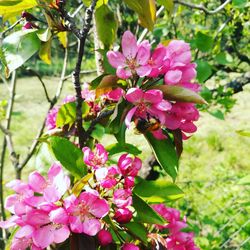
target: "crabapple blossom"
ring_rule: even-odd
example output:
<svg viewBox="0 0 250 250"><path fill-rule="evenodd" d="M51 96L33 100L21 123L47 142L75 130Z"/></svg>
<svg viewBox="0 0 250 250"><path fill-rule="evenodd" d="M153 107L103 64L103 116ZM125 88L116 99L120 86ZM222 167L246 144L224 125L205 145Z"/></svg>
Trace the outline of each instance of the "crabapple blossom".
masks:
<svg viewBox="0 0 250 250"><path fill-rule="evenodd" d="M102 229L102 231L101 229L97 235L98 240L101 246L106 246L110 244L111 242L112 244L113 239L111 233L108 231L104 229Z"/></svg>
<svg viewBox="0 0 250 250"><path fill-rule="evenodd" d="M101 227L101 223L99 219L103 217L108 214L110 208L106 200L99 197L97 191L93 192L85 192L81 193L79 197L72 195L68 197L64 200L64 206L69 216L69 221L70 227L72 232L79 233L84 233L91 236L95 235L100 231Z"/></svg>
<svg viewBox="0 0 250 250"><path fill-rule="evenodd" d="M165 123L165 112L171 110L171 104L167 101L163 99L163 93L159 90L154 89L150 90L144 91L138 88L132 88L127 91L126 97L125 95L127 101L131 102L134 106L128 113L125 119L125 124L126 122L127 127L129 127L131 120L134 116L142 118L148 121L148 116L153 117L158 120L163 124Z"/></svg>
<svg viewBox="0 0 250 250"><path fill-rule="evenodd" d="M123 154L119 159L118 162L118 166L120 170L122 175L125 176L130 176L134 177L138 175L138 173L141 168L142 164L141 160L137 157L134 157L134 159L127 154Z"/></svg>
<svg viewBox="0 0 250 250"><path fill-rule="evenodd" d="M140 250L140 248L134 244L132 243L127 243L123 244L123 245L121 249L122 250Z"/></svg>
<svg viewBox="0 0 250 250"><path fill-rule="evenodd" d="M114 191L114 196L113 200L115 205L119 208L124 208L128 206L132 205L132 191L129 189L118 189Z"/></svg>
<svg viewBox="0 0 250 250"><path fill-rule="evenodd" d="M97 169L95 172L95 175L97 180L103 188L113 188L118 182L117 176L118 177L120 176L120 172L117 166L112 166L108 168L105 168L107 167Z"/></svg>
<svg viewBox="0 0 250 250"><path fill-rule="evenodd" d="M103 166L106 162L108 158L108 154L104 147L100 144L96 144L95 151L93 152L90 148L86 147L85 146L82 150L84 154L84 158L83 159L85 163L89 166L93 167L95 170Z"/></svg>
<svg viewBox="0 0 250 250"><path fill-rule="evenodd" d="M133 217L133 213L127 208L120 208L115 211L114 218L117 222L121 224L125 224L131 221L132 217Z"/></svg>
<svg viewBox="0 0 250 250"><path fill-rule="evenodd" d="M145 41L138 45L134 35L130 31L126 31L122 37L122 53L118 51L108 51L107 56L109 62L113 67L117 69L116 72L117 76L123 79L126 79L136 74L137 74L141 77L146 76L151 72L151 67L147 64L150 57L150 45L148 41Z"/></svg>

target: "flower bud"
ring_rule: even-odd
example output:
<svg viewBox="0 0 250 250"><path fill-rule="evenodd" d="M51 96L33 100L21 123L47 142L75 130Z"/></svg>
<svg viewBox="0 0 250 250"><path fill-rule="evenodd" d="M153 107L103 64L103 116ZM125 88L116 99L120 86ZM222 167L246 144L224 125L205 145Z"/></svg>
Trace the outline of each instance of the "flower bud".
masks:
<svg viewBox="0 0 250 250"><path fill-rule="evenodd" d="M109 245L112 241L112 236L110 232L106 230L102 229L103 230L100 230L97 236L99 242L101 246L105 246Z"/></svg>
<svg viewBox="0 0 250 250"><path fill-rule="evenodd" d="M117 222L121 224L125 224L129 222L130 222L131 218L132 220L133 215L131 211L127 208L120 208L122 209L117 209L115 213L114 218Z"/></svg>
<svg viewBox="0 0 250 250"><path fill-rule="evenodd" d="M139 247L132 243L127 243L123 244L123 245L121 249L124 250L140 250Z"/></svg>

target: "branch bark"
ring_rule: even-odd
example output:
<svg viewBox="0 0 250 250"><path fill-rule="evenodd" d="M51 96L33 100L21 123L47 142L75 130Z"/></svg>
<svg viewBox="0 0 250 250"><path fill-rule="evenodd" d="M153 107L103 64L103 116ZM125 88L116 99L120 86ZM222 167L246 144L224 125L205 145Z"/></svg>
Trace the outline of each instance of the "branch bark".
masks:
<svg viewBox="0 0 250 250"><path fill-rule="evenodd" d="M204 6L200 4L200 5L195 4L186 2L187 1L179 0L174 0L174 4L175 3L194 9L197 9L202 11L207 14L215 14L219 12L225 8L225 6L231 2L231 0L227 0L221 5L217 8L213 10L210 10L208 9Z"/></svg>

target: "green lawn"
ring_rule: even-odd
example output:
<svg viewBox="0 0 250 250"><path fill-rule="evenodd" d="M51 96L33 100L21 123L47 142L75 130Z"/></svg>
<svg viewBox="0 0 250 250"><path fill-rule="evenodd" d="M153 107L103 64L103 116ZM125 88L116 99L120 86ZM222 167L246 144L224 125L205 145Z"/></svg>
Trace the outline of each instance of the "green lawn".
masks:
<svg viewBox="0 0 250 250"><path fill-rule="evenodd" d="M184 214L188 214L191 227L195 230L198 235L197 241L202 249L250 249L250 242L243 243L250 236L250 223L246 223L249 218L249 206L242 205L242 203L249 201L249 186L238 185L239 179L250 173L250 137L244 137L234 132L241 129L250 131L250 125L249 121L250 115L250 89L248 85L243 92L236 95L237 103L230 114L227 115L224 121L217 119L206 113L202 113L198 125L199 128L196 134L184 143L184 152L182 156L179 175L177 182L184 190L186 194L185 198L172 205L181 208ZM30 77L28 78L18 79L17 85L16 98L11 129L16 151L23 157L36 134L40 124L44 117L48 106L45 99L41 85L36 78ZM33 157L25 169L24 174L24 179L31 170L42 166L44 161L50 160L50 156L44 150L40 157ZM133 131L129 131L128 141L137 144L143 152L142 158L148 157L150 150L142 136L135 137ZM58 79L45 79L50 96L53 96L57 85ZM6 159L5 174L5 182L11 179L14 175L13 168L8 159ZM65 97L66 93L73 94L72 82L66 81L61 97ZM0 100L8 98L8 92L4 84L0 84ZM0 146L2 142L3 136L0 131Z"/></svg>

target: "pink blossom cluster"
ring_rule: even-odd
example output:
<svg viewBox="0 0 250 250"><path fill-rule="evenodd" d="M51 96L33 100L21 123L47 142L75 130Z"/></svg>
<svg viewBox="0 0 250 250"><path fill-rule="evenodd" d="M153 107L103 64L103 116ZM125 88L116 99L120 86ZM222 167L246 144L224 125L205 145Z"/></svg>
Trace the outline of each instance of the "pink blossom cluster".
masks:
<svg viewBox="0 0 250 250"><path fill-rule="evenodd" d="M64 198L65 194L70 189L70 181L63 171L59 164L53 164L48 172L48 177L46 180L39 172L34 172L29 175L28 184L18 180L14 180L7 185L17 193L6 198L5 208L14 215L9 220L1 222L0 225L2 228L19 227L12 241L11 250L24 250L29 247L34 250L46 249L50 244L64 242L70 235L71 232L78 233L84 233L92 236L97 234L101 229L101 224L100 219L107 215L110 209L108 202L100 197L98 192L90 189L82 192L77 198L74 194Z"/></svg>
<svg viewBox="0 0 250 250"><path fill-rule="evenodd" d="M142 77L147 77L148 80L157 79L157 80L164 79L164 84L184 87L196 92L199 91L199 85L192 81L196 76L196 64L191 62L191 53L189 44L178 40L173 40L166 46L159 44L151 54L151 46L147 39L138 44L135 37L130 31L126 31L123 35L122 40L122 52L118 51L109 51L107 55L109 62L116 70L117 76L123 79ZM199 113L194 104L190 103L171 102L164 100L162 91L157 89L144 90L139 86L135 85L127 91L125 95L126 100L134 105L127 115L126 120L127 127L132 120L143 119L143 121L149 124L153 123L158 124L152 132L156 138L161 139L165 138L162 132L162 128L166 128L172 130L180 129L183 133L183 140L189 137L184 133L194 133L197 129L193 122L198 120ZM142 87L148 81L144 81Z"/></svg>
<svg viewBox="0 0 250 250"><path fill-rule="evenodd" d="M152 206L154 210L160 214L169 223L163 226L157 225L157 228L160 230L167 229L169 233L168 232L168 236L166 239L166 248L170 250L199 250L199 249L195 244L193 239L194 235L192 232L182 232L182 228L183 229L187 227L186 219L181 219L180 216L180 211L176 210L177 209L167 207L163 204L158 204Z"/></svg>
<svg viewBox="0 0 250 250"><path fill-rule="evenodd" d="M131 220L133 216L132 212L130 208L132 205L132 190L134 186L134 180L138 173L142 165L141 160L137 157L132 157L127 154L121 155L118 161L117 165L106 166L108 159L108 154L104 147L100 144L96 144L96 147L94 151L87 147L83 147L84 157L84 161L86 165L94 171L96 179L102 188L108 190L112 190L112 202L115 206L114 213L114 219L119 223L123 224L127 223Z"/></svg>

